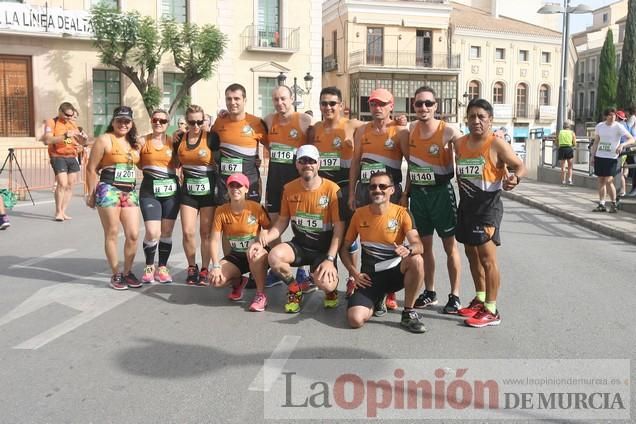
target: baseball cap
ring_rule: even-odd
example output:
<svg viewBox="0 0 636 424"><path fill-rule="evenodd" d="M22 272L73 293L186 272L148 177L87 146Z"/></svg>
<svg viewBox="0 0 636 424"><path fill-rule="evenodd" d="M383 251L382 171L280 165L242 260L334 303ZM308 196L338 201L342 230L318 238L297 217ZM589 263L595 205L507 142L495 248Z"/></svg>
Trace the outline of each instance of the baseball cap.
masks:
<svg viewBox="0 0 636 424"><path fill-rule="evenodd" d="M624 112L625 111L619 110L616 113L616 117L620 119L621 120L625 120L626 118L626 116Z"/></svg>
<svg viewBox="0 0 636 424"><path fill-rule="evenodd" d="M382 102L389 103L393 103L393 95L387 90L382 88L378 88L378 89L372 91L370 97L369 96L369 101L378 100Z"/></svg>
<svg viewBox="0 0 636 424"><path fill-rule="evenodd" d="M297 153L297 159L299 159L303 157L307 157L312 159L316 161L318 161L320 157L318 149L313 145L309 145L305 144L298 148Z"/></svg>
<svg viewBox="0 0 636 424"><path fill-rule="evenodd" d="M231 182L236 182L240 184L244 187L249 188L250 184L249 180L247 176L241 173L234 173L227 178L226 185L229 186Z"/></svg>
<svg viewBox="0 0 636 424"><path fill-rule="evenodd" d="M115 109L113 115L113 119L120 118L127 118L131 120L133 119L133 113L131 108L127 106L120 106Z"/></svg>

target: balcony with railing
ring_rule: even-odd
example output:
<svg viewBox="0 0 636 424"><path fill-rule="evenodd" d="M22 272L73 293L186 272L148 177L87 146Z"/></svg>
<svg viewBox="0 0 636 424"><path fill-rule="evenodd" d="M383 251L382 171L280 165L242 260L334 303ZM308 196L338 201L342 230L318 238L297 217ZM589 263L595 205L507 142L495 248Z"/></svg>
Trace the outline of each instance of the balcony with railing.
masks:
<svg viewBox="0 0 636 424"><path fill-rule="evenodd" d="M381 54L375 54L364 49L353 52L349 54L349 67L371 67L394 68L406 69L410 68L415 69L431 69L458 70L460 67L460 55L440 54L418 54L414 52L398 51L385 51Z"/></svg>
<svg viewBox="0 0 636 424"><path fill-rule="evenodd" d="M253 51L259 51L283 53L294 53L299 51L299 38L300 28L266 27L251 25L244 29L241 35L242 49Z"/></svg>

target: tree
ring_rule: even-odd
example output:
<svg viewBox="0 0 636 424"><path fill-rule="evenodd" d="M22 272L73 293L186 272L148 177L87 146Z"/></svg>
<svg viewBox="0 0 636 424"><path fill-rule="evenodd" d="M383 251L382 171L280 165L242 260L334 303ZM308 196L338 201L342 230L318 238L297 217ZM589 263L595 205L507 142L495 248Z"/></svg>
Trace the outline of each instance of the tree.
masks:
<svg viewBox="0 0 636 424"><path fill-rule="evenodd" d="M613 35L611 29L608 29L604 43L601 52L599 67L599 76L597 90L596 114L599 122L603 119L602 114L604 110L615 105L617 81L615 48L613 41Z"/></svg>
<svg viewBox="0 0 636 424"><path fill-rule="evenodd" d="M616 100L617 105L623 109L636 104L636 0L629 0L627 19L625 27L625 33L622 51L622 60L619 72L618 81L618 89Z"/></svg>
<svg viewBox="0 0 636 424"><path fill-rule="evenodd" d="M156 73L164 55L170 51L176 67L183 72L183 84L170 105L169 111L170 115L181 105L189 100L186 96L188 89L201 79L208 79L212 74L218 61L222 56L227 43L225 35L213 25L178 24L173 20L162 20L159 25L150 17L141 15L136 11L121 12L101 3L90 10L95 37L94 43L99 52L100 59L103 64L114 67L131 80L141 95L148 114L160 105L162 99L161 90L157 85Z"/></svg>

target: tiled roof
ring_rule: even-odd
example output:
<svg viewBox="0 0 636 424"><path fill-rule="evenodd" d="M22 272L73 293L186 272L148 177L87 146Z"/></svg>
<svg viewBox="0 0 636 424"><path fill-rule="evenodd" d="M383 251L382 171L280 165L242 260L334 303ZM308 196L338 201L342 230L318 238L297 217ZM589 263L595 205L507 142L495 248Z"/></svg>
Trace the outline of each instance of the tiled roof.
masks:
<svg viewBox="0 0 636 424"><path fill-rule="evenodd" d="M457 27L478 30L525 35L553 37L561 37L561 33L556 31L507 17L501 15L497 18L482 10L451 2L452 8L450 22Z"/></svg>

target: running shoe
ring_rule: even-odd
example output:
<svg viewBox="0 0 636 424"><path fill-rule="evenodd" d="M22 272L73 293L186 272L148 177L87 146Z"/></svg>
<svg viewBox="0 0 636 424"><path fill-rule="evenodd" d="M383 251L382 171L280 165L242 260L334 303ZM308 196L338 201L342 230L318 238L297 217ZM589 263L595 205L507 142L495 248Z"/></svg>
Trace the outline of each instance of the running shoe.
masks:
<svg viewBox="0 0 636 424"><path fill-rule="evenodd" d="M447 303L442 310L443 313L448 314L457 314L459 310L460 308L461 310L461 303L459 297L451 293L448 297L448 301Z"/></svg>
<svg viewBox="0 0 636 424"><path fill-rule="evenodd" d="M347 281L346 286L346 291L345 298L347 299L351 297L354 293L356 288L355 279L351 276L350 276Z"/></svg>
<svg viewBox="0 0 636 424"><path fill-rule="evenodd" d="M325 294L324 303L324 308L333 309L333 308L337 308L338 304L338 294L337 289L333 291Z"/></svg>
<svg viewBox="0 0 636 424"><path fill-rule="evenodd" d="M422 319L418 313L414 310L403 310L400 325L405 328L409 331L413 333L423 333L427 331Z"/></svg>
<svg viewBox="0 0 636 424"><path fill-rule="evenodd" d="M475 297L471 302L468 307L462 308L458 310L458 315L469 318L474 316L476 314L483 309L484 303Z"/></svg>
<svg viewBox="0 0 636 424"><path fill-rule="evenodd" d="M435 291L430 291L425 289L422 293L416 300L413 307L422 309L432 305L436 305L438 302Z"/></svg>
<svg viewBox="0 0 636 424"><path fill-rule="evenodd" d="M260 312L264 311L267 305L267 298L264 292L257 292L249 308L250 311L256 312Z"/></svg>
<svg viewBox="0 0 636 424"><path fill-rule="evenodd" d="M130 289L131 288L137 288L142 287L143 284L131 271L123 277L124 281Z"/></svg>
<svg viewBox="0 0 636 424"><path fill-rule="evenodd" d="M118 290L126 290L128 289L128 285L126 285L123 281L123 274L121 273L116 273L111 277L110 281L110 285L113 289Z"/></svg>
<svg viewBox="0 0 636 424"><path fill-rule="evenodd" d="M306 294L314 292L318 290L318 288L314 283L312 278L308 277L305 281L299 283L296 279L298 286L304 295L305 294Z"/></svg>
<svg viewBox="0 0 636 424"><path fill-rule="evenodd" d="M609 213L616 213L618 212L618 208L616 203L612 202L613 203L610 203Z"/></svg>
<svg viewBox="0 0 636 424"><path fill-rule="evenodd" d="M172 278L167 267L165 266L158 266L155 272L154 277L155 281L156 281L163 284L172 283Z"/></svg>
<svg viewBox="0 0 636 424"><path fill-rule="evenodd" d="M398 306L396 299L395 293L388 293L386 297L386 302L385 300L386 308L389 310L395 310L399 307Z"/></svg>
<svg viewBox="0 0 636 424"><path fill-rule="evenodd" d="M199 274L198 265L193 265L195 266L188 266L186 284L190 285L194 285L198 283L199 278Z"/></svg>
<svg viewBox="0 0 636 424"><path fill-rule="evenodd" d="M202 286L207 286L209 285L208 278L208 269L206 268L201 268L200 272L199 273L197 285Z"/></svg>
<svg viewBox="0 0 636 424"><path fill-rule="evenodd" d="M4 214L6 215L0 215L0 230L4 230L8 228L11 225L9 221L8 215Z"/></svg>
<svg viewBox="0 0 636 424"><path fill-rule="evenodd" d="M302 291L293 292L288 290L288 302L284 305L285 312L290 313L297 313L300 311L303 295Z"/></svg>
<svg viewBox="0 0 636 424"><path fill-rule="evenodd" d="M148 284L153 282L154 280L155 282L155 273L154 266L152 265L146 265L144 268L144 272L142 276L142 281L144 284Z"/></svg>
<svg viewBox="0 0 636 424"><path fill-rule="evenodd" d="M387 314L386 299L387 296L385 294L374 306L374 310L373 315L377 317L381 317Z"/></svg>
<svg viewBox="0 0 636 424"><path fill-rule="evenodd" d="M242 275L239 279L235 280L232 286L232 291L228 295L228 299L234 301L239 301L243 299L244 289L248 281L248 278Z"/></svg>
<svg viewBox="0 0 636 424"><path fill-rule="evenodd" d="M310 277L305 270L301 267L298 267L296 273L296 281L300 283L302 283L308 280Z"/></svg>
<svg viewBox="0 0 636 424"><path fill-rule="evenodd" d="M283 285L284 283L276 273L271 270L269 270L267 274L265 284L265 288L268 288L273 287L277 285Z"/></svg>
<svg viewBox="0 0 636 424"><path fill-rule="evenodd" d="M500 314L497 310L495 314L492 313L484 307L478 313L471 317L465 320L465 324L471 327L480 328L488 326L495 326L500 324L501 320Z"/></svg>
<svg viewBox="0 0 636 424"><path fill-rule="evenodd" d="M606 212L608 211L605 205L601 204L598 204L597 207L592 210L594 212Z"/></svg>

